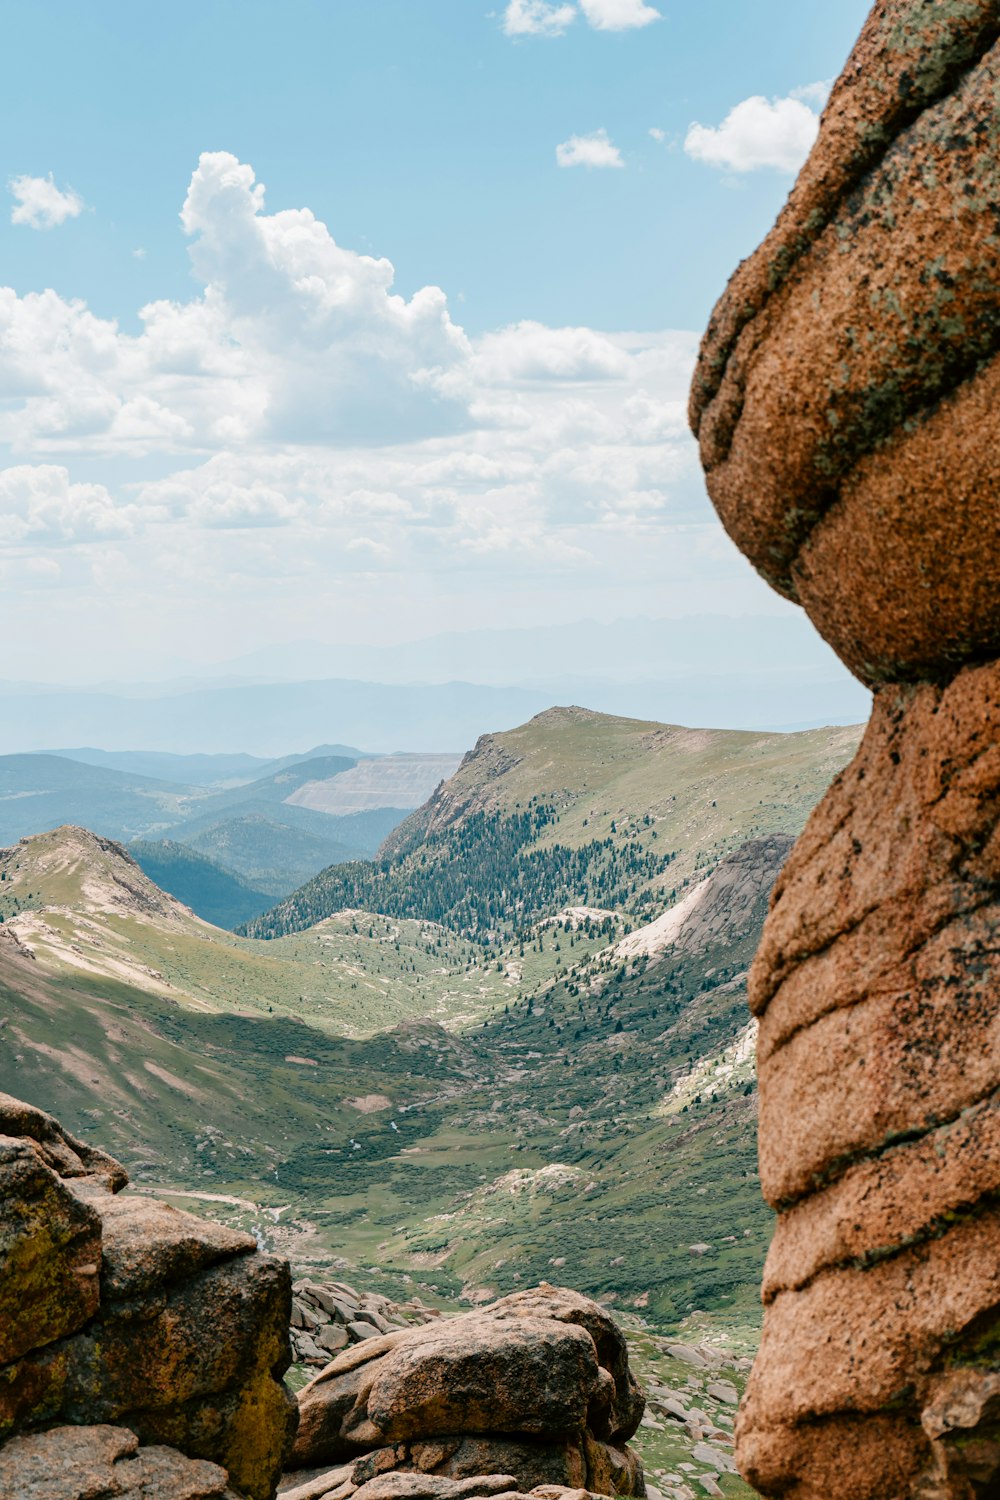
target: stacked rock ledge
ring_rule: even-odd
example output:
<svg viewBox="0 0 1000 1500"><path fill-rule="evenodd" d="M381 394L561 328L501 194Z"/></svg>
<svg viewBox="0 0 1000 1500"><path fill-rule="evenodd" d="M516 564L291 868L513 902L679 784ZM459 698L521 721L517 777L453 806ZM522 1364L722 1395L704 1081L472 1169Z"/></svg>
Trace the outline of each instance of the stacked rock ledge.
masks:
<svg viewBox="0 0 1000 1500"><path fill-rule="evenodd" d="M644 1496L642 1464L628 1444L642 1417L645 1401L629 1368L626 1343L620 1329L600 1306L572 1291L542 1286L455 1318L368 1339L342 1352L299 1395L300 1421L291 1464L311 1474L298 1485L290 1475L286 1500L344 1500L358 1492L364 1500L389 1500L390 1495L441 1500L476 1494L578 1490L607 1495Z"/></svg>
<svg viewBox="0 0 1000 1500"><path fill-rule="evenodd" d="M253 1238L121 1190L128 1176L113 1159L75 1140L44 1112L0 1094L0 1441L0 1475L17 1474L0 1493L50 1495L60 1494L55 1478L45 1488L45 1474L65 1475L68 1452L84 1471L108 1476L107 1494L135 1492L176 1500L238 1492L249 1500L271 1500L294 1433L298 1409L281 1378L289 1363L290 1277L286 1263L259 1253ZM80 1495L104 1493L96 1481Z"/></svg>

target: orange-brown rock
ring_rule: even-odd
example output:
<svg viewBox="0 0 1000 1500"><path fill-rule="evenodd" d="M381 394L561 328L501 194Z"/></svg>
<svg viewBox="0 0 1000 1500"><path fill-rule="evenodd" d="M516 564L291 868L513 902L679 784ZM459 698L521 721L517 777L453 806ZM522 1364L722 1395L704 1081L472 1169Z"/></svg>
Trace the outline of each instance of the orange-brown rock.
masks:
<svg viewBox="0 0 1000 1500"><path fill-rule="evenodd" d="M1000 655L1000 578L996 456L982 440L1000 386L1000 251L996 219L1000 130L1000 17L995 4L977 0L883 0L875 9L827 107L814 152L776 229L736 276L712 318L693 388L692 413L713 500L728 531L763 575L786 596L801 601L848 665L868 683L945 676L966 663Z"/></svg>
<svg viewBox="0 0 1000 1500"><path fill-rule="evenodd" d="M229 1486L225 1470L208 1462L190 1459L175 1450L157 1446L141 1447L135 1435L126 1429L107 1426L74 1427L65 1425L39 1434L16 1437L0 1449L0 1494L12 1500L106 1500L112 1497L135 1500L241 1500Z"/></svg>
<svg viewBox="0 0 1000 1500"><path fill-rule="evenodd" d="M853 672L876 688L873 715L859 752L819 805L780 875L748 988L759 1021L760 1165L762 1191L780 1215L764 1274L765 1332L736 1426L740 1469L762 1494L792 1500L968 1500L1000 1494L1000 710L1000 467L994 439L1000 398L1000 5L979 0L879 0L830 99L815 148L772 235L735 275L704 340L690 407L713 500L727 530L771 585L801 604Z"/></svg>
<svg viewBox="0 0 1000 1500"><path fill-rule="evenodd" d="M290 1279L287 1264L258 1253L254 1238L120 1190L128 1180L119 1163L75 1141L44 1113L0 1095L0 1438L14 1439L0 1450L0 1462L55 1463L55 1447L17 1437L56 1423L77 1423L81 1432L125 1432L128 1443L147 1445L133 1464L109 1456L116 1484L127 1478L137 1494L160 1493L139 1483L155 1447L164 1497L221 1494L229 1481L250 1500L270 1500L293 1435L298 1410L281 1377L289 1362ZM211 1462L185 1467L183 1455Z"/></svg>
<svg viewBox="0 0 1000 1500"><path fill-rule="evenodd" d="M301 1470L348 1458L355 1486L383 1471L416 1471L459 1480L485 1474L511 1474L523 1492L548 1482L610 1494L643 1495L642 1465L627 1445L641 1418L645 1402L628 1366L627 1346L619 1328L603 1309L573 1291L542 1286L456 1318L371 1339L343 1352L300 1393L300 1424L291 1463Z"/></svg>

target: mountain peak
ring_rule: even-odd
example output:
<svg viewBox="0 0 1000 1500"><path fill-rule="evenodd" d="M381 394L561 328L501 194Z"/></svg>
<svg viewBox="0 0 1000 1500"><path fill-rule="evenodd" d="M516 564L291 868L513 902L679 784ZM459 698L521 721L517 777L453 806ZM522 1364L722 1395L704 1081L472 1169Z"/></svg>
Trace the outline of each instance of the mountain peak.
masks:
<svg viewBox="0 0 1000 1500"><path fill-rule="evenodd" d="M8 849L0 850L0 906L6 919L24 922L27 913L50 908L70 908L108 915L140 914L170 919L178 917L194 920L186 909L151 882L122 844L75 825L63 825L58 828L24 838Z"/></svg>

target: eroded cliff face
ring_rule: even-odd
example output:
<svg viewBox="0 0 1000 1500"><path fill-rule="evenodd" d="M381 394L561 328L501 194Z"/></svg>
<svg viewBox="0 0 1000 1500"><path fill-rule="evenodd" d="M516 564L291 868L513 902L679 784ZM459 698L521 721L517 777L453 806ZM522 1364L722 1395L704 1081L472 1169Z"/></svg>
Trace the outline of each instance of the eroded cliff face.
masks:
<svg viewBox="0 0 1000 1500"><path fill-rule="evenodd" d="M818 144L775 231L735 276L708 329L691 399L712 498L728 531L771 584L801 604L852 671L875 688L874 713L861 749L816 810L778 881L749 987L759 1038L761 1184L780 1217L764 1277L765 1336L739 1421L738 1462L761 1494L805 1500L964 1500L1000 1493L1000 670L1000 131L1000 5L979 0L889 0L876 6L825 113Z"/></svg>

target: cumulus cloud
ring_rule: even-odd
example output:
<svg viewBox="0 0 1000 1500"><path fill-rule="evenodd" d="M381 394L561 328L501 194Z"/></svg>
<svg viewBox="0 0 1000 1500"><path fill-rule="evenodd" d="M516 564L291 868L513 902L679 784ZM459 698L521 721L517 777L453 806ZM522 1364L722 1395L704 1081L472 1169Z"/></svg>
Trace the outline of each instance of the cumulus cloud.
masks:
<svg viewBox="0 0 1000 1500"><path fill-rule="evenodd" d="M563 168L582 166L589 168L624 168L624 162L620 150L610 140L606 130L602 128L586 136L575 135L556 146L556 163Z"/></svg>
<svg viewBox="0 0 1000 1500"><path fill-rule="evenodd" d="M85 205L81 197L71 188L59 189L50 173L48 177L16 176L9 181L8 188L14 200L10 223L17 225L24 225L37 230L51 229L82 213Z"/></svg>
<svg viewBox="0 0 1000 1500"><path fill-rule="evenodd" d="M546 36L560 36L577 16L574 4L547 3L547 0L510 0L503 15L503 31L509 36L537 35Z"/></svg>
<svg viewBox="0 0 1000 1500"><path fill-rule="evenodd" d="M769 100L761 96L752 96L737 104L717 127L711 127L695 122L689 127L684 144L685 152L695 160L736 173L744 173L766 168L793 174L800 169L815 141L818 131L818 115L802 96L810 90L798 90L798 94Z"/></svg>
<svg viewBox="0 0 1000 1500"><path fill-rule="evenodd" d="M506 329L485 335L477 342L473 364L474 377L481 383L517 385L530 381L564 381L569 382L616 379L628 374L629 358L611 339L586 327L553 328L531 321L524 321Z"/></svg>
<svg viewBox="0 0 1000 1500"><path fill-rule="evenodd" d="M581 11L592 29L607 31L621 31L643 27L660 18L661 13L643 0L579 0L579 11L573 3L555 3L551 0L510 0L503 14L503 30L507 36L561 36Z"/></svg>
<svg viewBox="0 0 1000 1500"><path fill-rule="evenodd" d="M661 18L659 11L642 0L579 0L580 6L589 24L596 29L614 31L641 28Z"/></svg>
<svg viewBox="0 0 1000 1500"><path fill-rule="evenodd" d="M151 588L193 602L256 599L255 614L329 596L373 608L369 596L349 592L361 578L392 579L392 596L377 595L391 612L415 578L431 576L461 593L508 562L551 580L591 580L616 566L609 555L641 540L641 568L656 590L671 568L677 526L710 525L683 409L698 342L692 334L617 334L526 321L472 337L453 321L443 292L431 286L406 299L394 290L391 262L347 249L306 209L270 211L251 167L222 152L200 158L182 208L182 224L200 287L188 301L156 300L142 308L136 333L53 291L25 295L0 288L0 441L13 455L0 471L0 549L17 578L58 556L66 597L99 604L110 577L116 598L132 591L139 609ZM638 565L621 554L622 578Z"/></svg>
<svg viewBox="0 0 1000 1500"><path fill-rule="evenodd" d="M89 483L71 483L68 469L53 465L19 465L0 471L0 542L8 545L43 540L50 544L85 542L130 534L134 528L136 511L134 506L117 507L105 486Z"/></svg>

